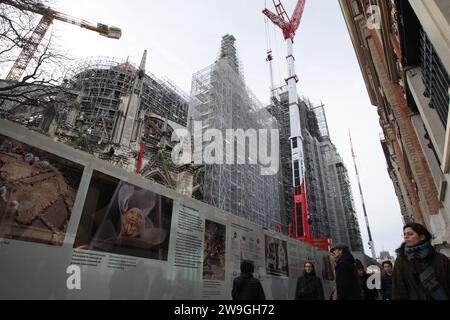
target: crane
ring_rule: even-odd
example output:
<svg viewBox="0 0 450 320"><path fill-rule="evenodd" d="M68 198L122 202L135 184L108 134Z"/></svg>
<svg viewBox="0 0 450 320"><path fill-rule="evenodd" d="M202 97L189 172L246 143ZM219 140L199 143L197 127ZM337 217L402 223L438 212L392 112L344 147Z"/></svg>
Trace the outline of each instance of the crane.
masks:
<svg viewBox="0 0 450 320"><path fill-rule="evenodd" d="M352 155L354 163L355 170L358 182L359 189L365 220L368 233L369 241L369 246L371 250L372 258L376 259L376 253L372 236L370 228L369 223L368 217L364 200L363 191L362 191L360 179L356 161L356 155L354 151L351 135L351 132L349 131L350 142L351 146Z"/></svg>
<svg viewBox="0 0 450 320"><path fill-rule="evenodd" d="M300 24L304 11L306 0L298 0L296 7L291 18L287 14L280 0L272 0L277 13L274 13L266 8L261 12L269 19L282 30L287 46L287 55L288 77L286 81L288 89L290 122L291 160L293 185L292 192L294 200L294 231L292 235L298 239L316 246L325 249L329 246L329 239L312 239L310 222L307 203L303 146L303 140L297 91L297 84L299 80L295 70L295 60L293 52L293 45L296 32Z"/></svg>
<svg viewBox="0 0 450 320"><path fill-rule="evenodd" d="M41 4L32 4L26 3L16 0L7 0L3 2L8 5L13 6L21 10L30 12L41 15L43 16L31 34L21 52L7 76L5 80L19 81L37 50L41 42L53 21L56 20L79 26L79 27L99 33L102 36L113 39L121 39L122 32L120 28L99 23L95 25L89 22L57 11Z"/></svg>
<svg viewBox="0 0 450 320"><path fill-rule="evenodd" d="M291 20L288 16L280 0L272 0L277 13L276 14L265 8L263 12L272 22L282 30L284 38L287 44L287 53L288 77L286 80L288 88L289 100L291 153L294 203L294 233L297 238L302 237L310 238L310 229L308 221L306 194L304 173L303 140L300 119L300 115L298 102L297 87L298 78L295 71L295 66L293 52L293 40L301 19L305 4L305 0L299 0ZM301 221L298 217L301 216Z"/></svg>

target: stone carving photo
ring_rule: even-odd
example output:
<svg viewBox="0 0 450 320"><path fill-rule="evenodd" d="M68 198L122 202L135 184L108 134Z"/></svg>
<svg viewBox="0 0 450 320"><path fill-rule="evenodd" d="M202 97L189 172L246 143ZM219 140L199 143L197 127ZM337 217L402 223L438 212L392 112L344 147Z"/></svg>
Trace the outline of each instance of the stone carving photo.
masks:
<svg viewBox="0 0 450 320"><path fill-rule="evenodd" d="M46 152L0 135L0 237L61 246L63 244L83 169L79 165Z"/></svg>

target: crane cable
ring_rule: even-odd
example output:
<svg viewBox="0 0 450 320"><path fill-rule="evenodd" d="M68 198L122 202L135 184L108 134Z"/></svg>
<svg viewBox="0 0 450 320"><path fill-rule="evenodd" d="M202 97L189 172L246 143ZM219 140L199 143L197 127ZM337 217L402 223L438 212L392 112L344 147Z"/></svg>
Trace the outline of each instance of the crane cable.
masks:
<svg viewBox="0 0 450 320"><path fill-rule="evenodd" d="M269 18L265 17L265 33L266 41L267 53L268 53L272 51L271 47L270 32L268 23L268 19ZM267 10L267 0L265 0L265 7Z"/></svg>
<svg viewBox="0 0 450 320"><path fill-rule="evenodd" d="M268 17L265 17L265 25L266 43L267 51L268 55L269 53L273 55L271 36L271 33L273 33L273 38L275 42L275 56L278 56L279 52L281 52L277 38L276 28L271 24L269 24L269 22ZM283 80L280 64L276 62L276 66L278 71L278 79L274 79L274 83L273 85L275 90L275 86L279 85ZM265 7L267 10L267 0L265 0ZM273 65L273 59L272 61L267 61Z"/></svg>

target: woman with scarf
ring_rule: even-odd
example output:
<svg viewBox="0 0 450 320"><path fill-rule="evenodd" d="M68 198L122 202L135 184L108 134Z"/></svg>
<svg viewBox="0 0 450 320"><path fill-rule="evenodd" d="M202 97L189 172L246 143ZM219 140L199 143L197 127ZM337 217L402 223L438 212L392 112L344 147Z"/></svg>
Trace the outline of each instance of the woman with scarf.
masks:
<svg viewBox="0 0 450 320"><path fill-rule="evenodd" d="M431 244L432 236L426 228L419 224L415 223L408 223L403 229L405 241L397 251L398 256L394 266L393 277L393 300L448 300L450 296L450 260L445 256L435 251Z"/></svg>
<svg viewBox="0 0 450 320"><path fill-rule="evenodd" d="M314 264L308 261L304 265L304 271L303 276L298 279L297 283L295 299L298 300L324 300L324 293L322 283L320 278L316 276Z"/></svg>

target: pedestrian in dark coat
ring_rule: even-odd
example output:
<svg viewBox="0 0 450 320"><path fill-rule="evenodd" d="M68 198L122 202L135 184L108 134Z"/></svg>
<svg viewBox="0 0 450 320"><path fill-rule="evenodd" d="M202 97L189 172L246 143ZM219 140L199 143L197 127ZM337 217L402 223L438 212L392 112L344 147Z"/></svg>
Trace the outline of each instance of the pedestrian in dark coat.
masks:
<svg viewBox="0 0 450 320"><path fill-rule="evenodd" d="M393 300L449 300L450 294L450 260L445 256L435 251L431 244L432 236L428 230L422 225L415 223L411 223L404 226L404 239L405 241L397 251L397 258L394 265L393 280Z"/></svg>
<svg viewBox="0 0 450 320"><path fill-rule="evenodd" d="M384 273L381 279L381 290L382 299L385 300L392 300L392 285L393 277L392 273L393 269L393 266L391 261L384 261L382 264L384 272Z"/></svg>
<svg viewBox="0 0 450 320"><path fill-rule="evenodd" d="M232 294L232 300L265 300L265 296L264 291L261 284L259 280L253 277L254 267L254 263L249 260L243 260L241 263L241 275L234 279L233 283Z"/></svg>
<svg viewBox="0 0 450 320"><path fill-rule="evenodd" d="M324 294L322 282L320 278L316 276L314 264L308 261L304 265L304 271L303 276L299 277L297 282L295 298L297 300L324 300Z"/></svg>
<svg viewBox="0 0 450 320"><path fill-rule="evenodd" d="M333 258L336 264L335 268L336 280L336 292L337 300L361 300L360 287L355 264L355 260L349 250L347 246L343 245L336 245L331 250L332 255L333 253Z"/></svg>
<svg viewBox="0 0 450 320"><path fill-rule="evenodd" d="M369 278L369 276L366 271L363 265L361 265L361 266L357 268L358 278L359 278L360 290L360 294L363 300L377 300L378 296L378 291L375 289L377 288L369 289L367 282Z"/></svg>

